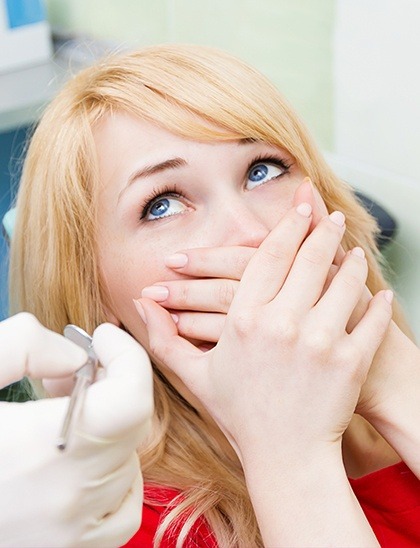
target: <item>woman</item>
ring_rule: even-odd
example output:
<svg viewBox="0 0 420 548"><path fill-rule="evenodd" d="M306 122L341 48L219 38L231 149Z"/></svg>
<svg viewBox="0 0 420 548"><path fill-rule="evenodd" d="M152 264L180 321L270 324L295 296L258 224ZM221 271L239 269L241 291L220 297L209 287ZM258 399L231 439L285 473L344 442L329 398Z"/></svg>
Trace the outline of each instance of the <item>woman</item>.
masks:
<svg viewBox="0 0 420 548"><path fill-rule="evenodd" d="M193 541L231 546L334 544L368 545L377 542L345 478L343 460L349 475L360 475L400 461L387 444L362 420L349 421L355 407L382 431L416 472L412 424L395 441L394 431L401 433L400 421L394 429L382 402L409 378L405 368L401 375L394 372L395 353L407 355L411 378L417 378L418 351L394 324L385 337L390 308L374 245L375 224L344 185L329 171L301 124L277 92L259 73L226 54L205 48L182 46L161 46L106 61L76 76L47 110L35 134L28 153L18 200L18 222L12 249L11 276L14 308L32 311L49 328L60 332L66 323L76 323L90 332L105 319L123 327L147 348L154 362L156 411L153 434L140 451L150 513L139 534L138 544L145 547L154 533L150 515L165 511L155 543ZM297 398L278 400L296 357L303 355L313 364L349 363L350 378L331 375L324 379L329 397L313 384L310 407ZM335 431L332 452L319 449L318 441ZM324 409L323 418L311 412L299 426L300 409ZM316 322L316 302L331 302ZM320 423L327 429L309 443L310 433ZM362 291L368 268L368 285L374 299ZM261 366L267 362L277 366L277 356L282 356L282 368ZM304 521L300 514L302 499L308 501ZM250 358L262 375L253 378ZM410 410L416 400L414 395L403 402ZM318 465L309 471L304 456ZM297 310L304 311L305 321L297 321ZM172 317L153 301L159 301L170 310ZM294 444L294 440L307 440L308 446ZM271 297L277 307L265 309ZM402 325L401 315L395 309L395 319ZM331 263L337 254L338 273ZM346 326L353 344L347 346ZM370 374L360 390L375 354ZM201 375L193 376L197 362ZM324 489L314 480L322 477Z"/></svg>

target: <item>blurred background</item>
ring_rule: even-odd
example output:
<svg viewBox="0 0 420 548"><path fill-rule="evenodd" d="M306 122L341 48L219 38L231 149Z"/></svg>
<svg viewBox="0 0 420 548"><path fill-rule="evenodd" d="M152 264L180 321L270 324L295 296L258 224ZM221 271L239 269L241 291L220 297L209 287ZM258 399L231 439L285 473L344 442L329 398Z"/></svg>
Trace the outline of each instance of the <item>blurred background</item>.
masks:
<svg viewBox="0 0 420 548"><path fill-rule="evenodd" d="M0 219L5 213L16 190L27 130L37 121L44 107L69 75L108 51L166 42L182 42L211 45L230 51L254 65L271 78L296 109L309 128L331 164L342 177L386 209L397 221L398 231L394 241L384 251L390 263L390 276L415 331L420 337L420 213L420 32L420 1L414 0L44 0L0 0ZM5 239L0 239L0 317L7 316L7 247Z"/></svg>

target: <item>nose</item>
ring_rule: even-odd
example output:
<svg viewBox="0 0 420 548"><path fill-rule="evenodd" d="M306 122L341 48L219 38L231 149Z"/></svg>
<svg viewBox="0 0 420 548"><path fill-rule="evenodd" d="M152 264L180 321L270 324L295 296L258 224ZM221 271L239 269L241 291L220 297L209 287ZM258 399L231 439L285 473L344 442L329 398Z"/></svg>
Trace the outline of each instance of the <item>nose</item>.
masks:
<svg viewBox="0 0 420 548"><path fill-rule="evenodd" d="M221 204L216 213L210 216L210 225L209 229L213 236L215 241L212 243L216 246L239 246L258 247L268 234L270 230L269 223L255 211L243 203L239 201L231 201Z"/></svg>

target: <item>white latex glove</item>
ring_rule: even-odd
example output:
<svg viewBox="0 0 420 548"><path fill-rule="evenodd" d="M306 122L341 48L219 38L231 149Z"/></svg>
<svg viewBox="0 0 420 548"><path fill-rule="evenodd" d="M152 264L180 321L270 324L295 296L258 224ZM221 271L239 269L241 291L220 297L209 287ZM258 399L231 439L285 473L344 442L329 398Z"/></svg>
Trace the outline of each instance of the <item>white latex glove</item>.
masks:
<svg viewBox="0 0 420 548"><path fill-rule="evenodd" d="M60 452L56 447L56 442L68 404L68 397L21 403L0 403L0 547L99 547L118 546L129 540L139 527L141 519L142 495L142 480L136 449L148 433L153 406L151 366L147 354L129 335L110 324L102 324L93 334L93 346L107 374L87 389L82 413L65 452ZM5 385L18 380L24 375L36 378L68 375L83 364L86 359L85 352L63 337L46 329L31 315L23 313L0 323L0 383Z"/></svg>

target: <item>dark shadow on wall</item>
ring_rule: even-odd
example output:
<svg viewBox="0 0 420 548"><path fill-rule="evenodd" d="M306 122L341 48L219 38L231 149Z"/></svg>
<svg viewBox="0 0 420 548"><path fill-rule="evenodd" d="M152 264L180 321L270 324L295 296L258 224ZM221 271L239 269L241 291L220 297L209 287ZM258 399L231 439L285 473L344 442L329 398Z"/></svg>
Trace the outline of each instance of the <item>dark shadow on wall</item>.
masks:
<svg viewBox="0 0 420 548"><path fill-rule="evenodd" d="M28 132L28 127L23 127L11 131L0 133L0 222L8 210L16 193L18 183L20 176L23 152ZM8 245L1 231L0 232L0 321L8 316Z"/></svg>

